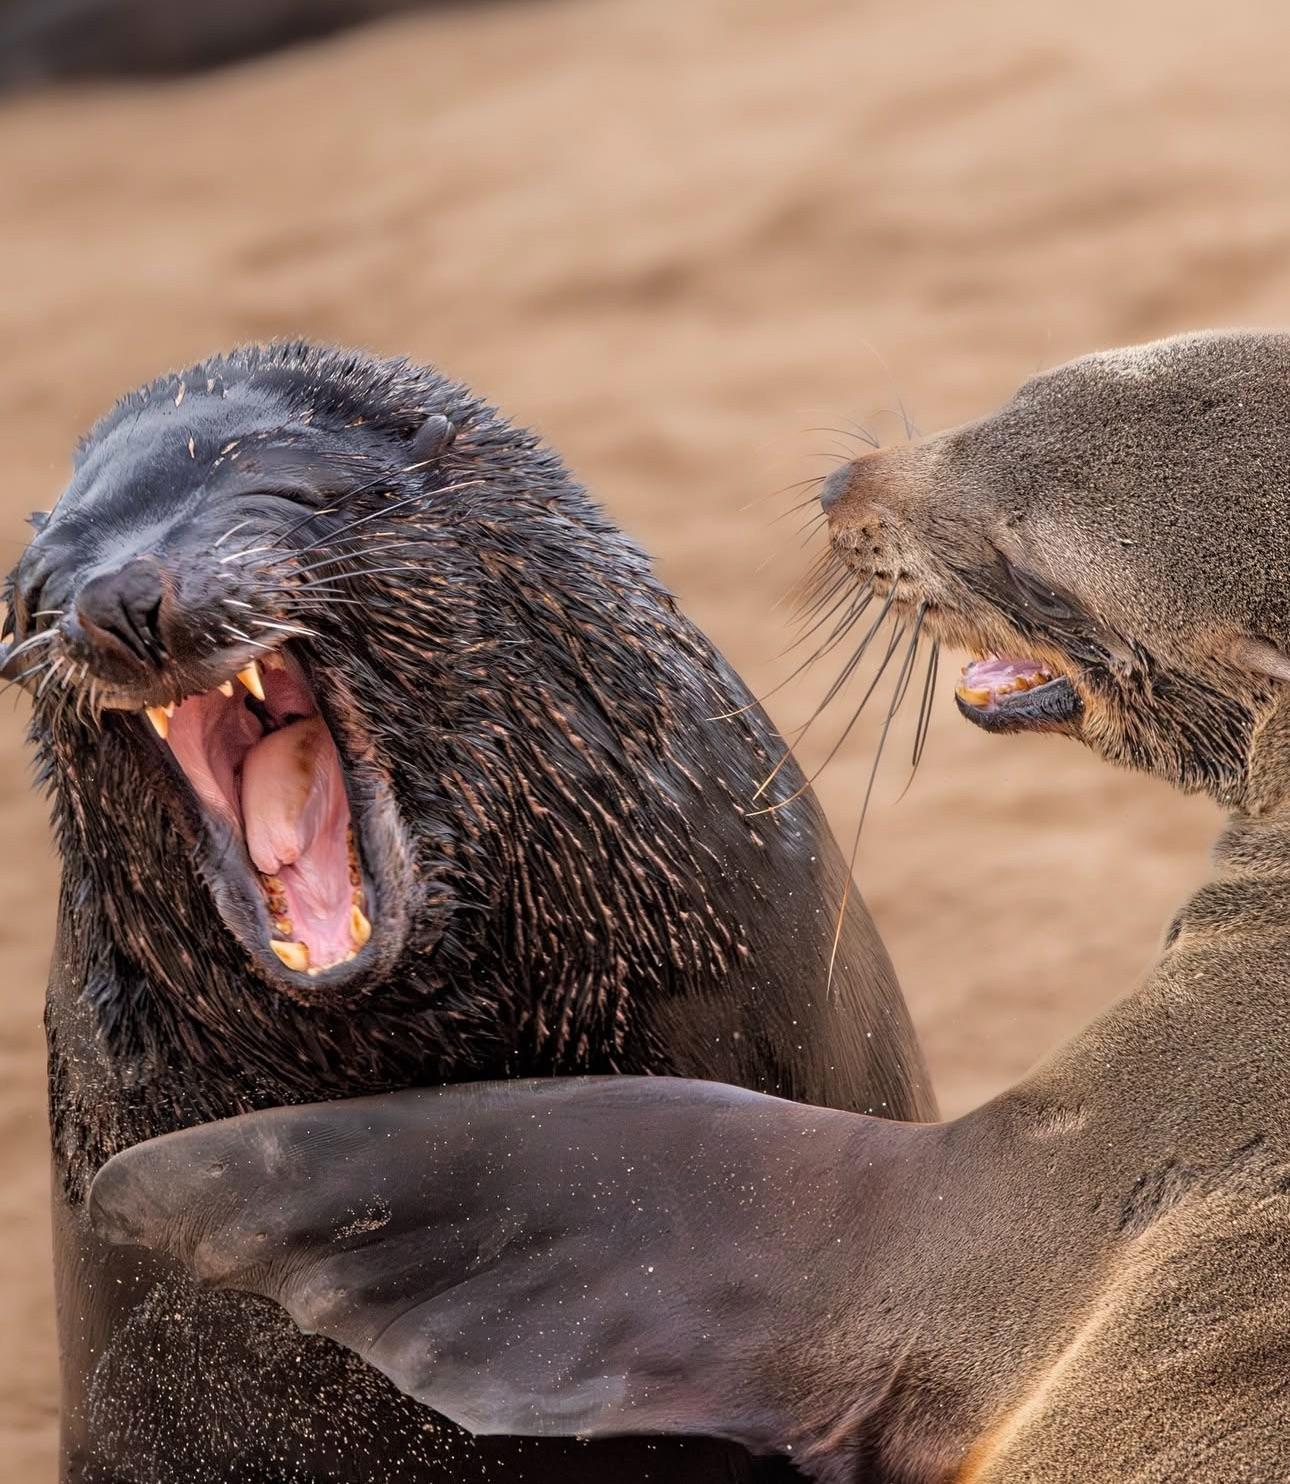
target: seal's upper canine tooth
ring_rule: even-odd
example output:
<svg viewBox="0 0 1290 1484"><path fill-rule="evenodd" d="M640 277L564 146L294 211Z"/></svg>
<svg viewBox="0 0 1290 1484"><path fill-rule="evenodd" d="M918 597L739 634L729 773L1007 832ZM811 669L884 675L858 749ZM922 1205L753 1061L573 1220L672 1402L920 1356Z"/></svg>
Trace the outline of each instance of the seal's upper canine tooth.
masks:
<svg viewBox="0 0 1290 1484"><path fill-rule="evenodd" d="M270 941L270 947L282 963L288 968L296 972L304 972L309 969L310 959L308 945L299 941L285 941L274 939Z"/></svg>
<svg viewBox="0 0 1290 1484"><path fill-rule="evenodd" d="M167 739L169 730L169 719L174 707L168 707L153 706L145 708L146 715L157 734L163 741Z"/></svg>
<svg viewBox="0 0 1290 1484"><path fill-rule="evenodd" d="M350 928L352 939L360 948L369 941L372 931L372 924L358 905L351 905L350 917Z"/></svg>
<svg viewBox="0 0 1290 1484"><path fill-rule="evenodd" d="M258 662L253 659L248 666L238 672L237 678L254 697L262 702L266 699Z"/></svg>

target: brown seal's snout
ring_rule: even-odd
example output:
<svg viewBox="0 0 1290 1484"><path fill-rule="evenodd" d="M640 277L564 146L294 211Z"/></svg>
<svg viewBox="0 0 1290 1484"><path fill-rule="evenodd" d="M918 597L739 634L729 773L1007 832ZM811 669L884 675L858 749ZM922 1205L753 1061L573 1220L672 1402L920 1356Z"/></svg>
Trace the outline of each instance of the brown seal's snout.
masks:
<svg viewBox="0 0 1290 1484"><path fill-rule="evenodd" d="M821 503L828 516L831 542L842 562L862 581L872 582L880 594L892 593L895 605L937 605L946 595L928 535L929 503L935 491L930 469L936 458L933 444L915 444L873 451L837 469L828 477L821 494Z"/></svg>
<svg viewBox="0 0 1290 1484"><path fill-rule="evenodd" d="M915 615L939 639L977 657L967 666L957 694L960 712L988 731L1076 731L1083 703L1068 674L1075 662L1049 633L1019 620L1012 599L1020 597L1024 618L1033 602L1047 601L1051 613L1059 607L1056 591L1011 566L1002 548L1007 538L980 495L973 468L973 430L967 429L869 453L835 470L820 494L835 554L861 582L887 601L900 619Z"/></svg>
<svg viewBox="0 0 1290 1484"><path fill-rule="evenodd" d="M923 632L973 655L957 692L960 712L989 731L1058 730L1077 735L1106 758L1235 805L1271 806L1281 796L1275 760L1290 729L1290 607L1284 575L1290 562L1290 524L1283 471L1290 466L1290 421L1285 415L1290 337L1282 333L1194 334L1139 347L1097 353L1031 378L994 414L921 441L874 451L834 472L823 490L833 549L846 568L905 621L921 611Z"/></svg>

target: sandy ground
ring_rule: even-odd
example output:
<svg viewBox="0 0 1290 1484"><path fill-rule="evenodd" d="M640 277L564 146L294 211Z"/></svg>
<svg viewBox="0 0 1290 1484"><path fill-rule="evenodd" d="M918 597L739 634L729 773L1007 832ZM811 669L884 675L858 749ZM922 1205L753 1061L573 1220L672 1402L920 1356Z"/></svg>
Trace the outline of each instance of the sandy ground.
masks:
<svg viewBox="0 0 1290 1484"><path fill-rule="evenodd" d="M1029 372L1084 350L1197 325L1290 320L1290 94L1283 83L1290 14L1283 6L1087 2L1079 7L857 0L557 0L550 4L409 20L194 83L30 98L0 112L0 534L11 557L21 541L20 514L57 496L72 438L120 389L231 341L299 332L439 361L548 434L617 516L653 550L690 610L759 688L781 678L789 621L776 600L803 565L782 487L827 467L851 418L898 437L897 395L927 428L987 410ZM1132 982L1151 954L1170 906L1202 872L1213 810L1096 764L1067 742L990 740L957 720L945 683L924 771L898 808L903 763L892 764L859 863L864 888L896 959L950 1114L997 1089ZM0 1001L0 1446L5 1478L36 1484L53 1478L55 1395L46 1219L40 1006L55 885L42 805L29 794L20 707L0 712L3 997ZM850 835L875 732L862 726L819 783L839 834ZM827 680L823 671L776 694L771 708L785 726L801 720ZM817 761L836 732L823 725L803 750Z"/></svg>

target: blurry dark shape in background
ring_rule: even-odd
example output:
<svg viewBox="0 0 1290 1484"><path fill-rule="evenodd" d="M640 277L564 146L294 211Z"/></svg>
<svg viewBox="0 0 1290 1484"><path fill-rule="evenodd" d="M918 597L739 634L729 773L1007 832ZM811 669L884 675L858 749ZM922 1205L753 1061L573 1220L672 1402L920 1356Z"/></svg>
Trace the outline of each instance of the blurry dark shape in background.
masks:
<svg viewBox="0 0 1290 1484"><path fill-rule="evenodd" d="M181 73L216 67L303 40L318 38L380 17L445 3L449 0L0 0L0 91L75 78Z"/></svg>

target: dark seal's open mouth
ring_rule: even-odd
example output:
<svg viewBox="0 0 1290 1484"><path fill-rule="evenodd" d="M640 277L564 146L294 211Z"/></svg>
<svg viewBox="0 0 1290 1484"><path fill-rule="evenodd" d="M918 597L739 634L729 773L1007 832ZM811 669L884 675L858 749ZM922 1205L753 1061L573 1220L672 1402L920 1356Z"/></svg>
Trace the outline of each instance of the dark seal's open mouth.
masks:
<svg viewBox="0 0 1290 1484"><path fill-rule="evenodd" d="M188 784L212 837L214 869L222 875L243 872L264 901L263 926L268 946L288 971L312 977L355 959L372 937L371 893L364 877L340 753L300 662L283 650L248 664L235 678L171 705L145 708L149 722Z"/></svg>
<svg viewBox="0 0 1290 1484"><path fill-rule="evenodd" d="M1066 729L1080 714L1083 704L1069 676L1055 673L1039 661L1029 657L989 655L965 665L956 694L958 708L964 716L987 731L1001 732Z"/></svg>

